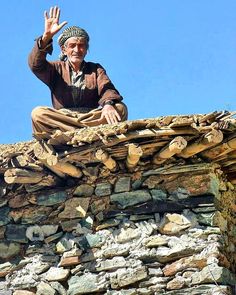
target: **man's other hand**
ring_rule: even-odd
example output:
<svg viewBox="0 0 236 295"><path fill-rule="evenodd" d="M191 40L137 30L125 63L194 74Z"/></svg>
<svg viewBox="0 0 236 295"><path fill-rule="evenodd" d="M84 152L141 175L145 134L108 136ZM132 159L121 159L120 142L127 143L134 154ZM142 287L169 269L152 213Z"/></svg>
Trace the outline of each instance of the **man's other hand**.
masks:
<svg viewBox="0 0 236 295"><path fill-rule="evenodd" d="M122 120L121 119L121 118L119 114L113 106L109 105L105 105L102 110L102 112L101 119L105 118L108 124L114 124Z"/></svg>

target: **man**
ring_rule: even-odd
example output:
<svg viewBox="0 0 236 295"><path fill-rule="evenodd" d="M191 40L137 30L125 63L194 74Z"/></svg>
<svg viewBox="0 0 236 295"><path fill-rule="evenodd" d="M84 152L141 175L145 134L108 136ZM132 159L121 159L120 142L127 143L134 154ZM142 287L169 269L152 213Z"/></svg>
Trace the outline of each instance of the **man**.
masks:
<svg viewBox="0 0 236 295"><path fill-rule="evenodd" d="M29 65L34 74L48 86L51 92L53 108L47 107L36 107L32 112L33 135L38 139L47 139L55 130L68 131L87 126L96 126L102 124L113 124L127 119L127 108L122 102L122 97L111 82L104 69L100 64L84 61L89 45L89 37L86 31L76 26L70 27L64 30L58 38L58 43L61 49L60 61L50 62L46 61L46 55L52 53L52 39L68 22L59 23L60 14L60 10L57 6L50 8L50 13L44 12L45 24L45 29L42 37L38 38L34 47L29 57Z"/></svg>

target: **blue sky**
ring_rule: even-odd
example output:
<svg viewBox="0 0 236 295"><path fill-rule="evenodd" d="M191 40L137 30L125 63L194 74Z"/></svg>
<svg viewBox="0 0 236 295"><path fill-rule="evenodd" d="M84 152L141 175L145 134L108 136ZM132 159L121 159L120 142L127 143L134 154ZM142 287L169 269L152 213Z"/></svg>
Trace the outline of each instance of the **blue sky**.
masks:
<svg viewBox="0 0 236 295"><path fill-rule="evenodd" d="M11 143L30 140L32 137L30 113L33 108L39 105L46 105L51 106L50 93L46 86L31 73L28 67L27 59L35 38L43 33L44 25L43 12L56 4L61 8L61 21L68 21L68 25L79 25L87 30L91 38L90 47L86 60L101 63L106 69L109 76L122 95L129 109L129 120L167 115L190 114L196 113L200 114L207 113L217 110L236 110L236 0L230 0L121 0L117 1L105 0L80 1L80 0L58 1L42 0L38 1L20 0L2 1L0 13L1 24L0 28L1 44L0 48L1 58L0 76L1 82L1 93L0 106L1 110L0 127L0 143ZM58 59L59 49L55 41L53 56L48 59L53 60Z"/></svg>

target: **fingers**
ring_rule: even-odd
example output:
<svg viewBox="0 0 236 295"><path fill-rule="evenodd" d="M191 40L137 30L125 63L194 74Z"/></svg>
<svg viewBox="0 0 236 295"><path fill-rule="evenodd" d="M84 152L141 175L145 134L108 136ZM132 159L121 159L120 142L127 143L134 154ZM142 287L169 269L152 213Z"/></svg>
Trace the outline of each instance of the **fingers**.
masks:
<svg viewBox="0 0 236 295"><path fill-rule="evenodd" d="M60 29L67 24L67 21L62 22L59 26L59 30Z"/></svg>
<svg viewBox="0 0 236 295"><path fill-rule="evenodd" d="M49 17L51 18L55 18L59 19L60 15L60 10L56 5L55 7L51 7L49 13Z"/></svg>
<svg viewBox="0 0 236 295"><path fill-rule="evenodd" d="M46 21L48 19L48 15L47 11L44 11L44 17Z"/></svg>
<svg viewBox="0 0 236 295"><path fill-rule="evenodd" d="M119 114L113 107L109 106L109 108L105 109L103 109L102 116L102 118L106 117L105 118L108 124L113 124L117 123L122 120L121 119Z"/></svg>

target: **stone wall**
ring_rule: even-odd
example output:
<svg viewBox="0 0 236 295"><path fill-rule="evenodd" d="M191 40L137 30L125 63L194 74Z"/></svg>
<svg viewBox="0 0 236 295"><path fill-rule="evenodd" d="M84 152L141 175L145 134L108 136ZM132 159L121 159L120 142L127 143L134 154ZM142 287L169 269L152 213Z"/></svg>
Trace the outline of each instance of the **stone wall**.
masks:
<svg viewBox="0 0 236 295"><path fill-rule="evenodd" d="M172 167L168 169L144 170L140 167L135 173L112 173L107 170L99 170L95 166L83 179L69 182L63 187L52 190L44 190L28 193L19 190L3 191L0 201L0 295L50 295L105 294L109 295L158 294L174 295L235 294L234 286L236 282L234 274L236 264L235 239L236 232L234 211L235 207L234 195L235 191L234 186L225 180L218 166L203 164L197 164L188 166Z"/></svg>

